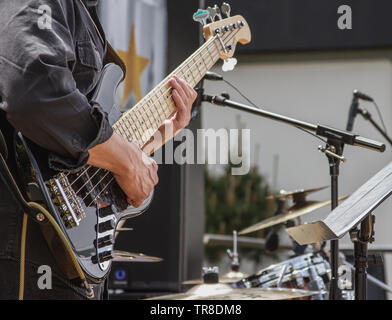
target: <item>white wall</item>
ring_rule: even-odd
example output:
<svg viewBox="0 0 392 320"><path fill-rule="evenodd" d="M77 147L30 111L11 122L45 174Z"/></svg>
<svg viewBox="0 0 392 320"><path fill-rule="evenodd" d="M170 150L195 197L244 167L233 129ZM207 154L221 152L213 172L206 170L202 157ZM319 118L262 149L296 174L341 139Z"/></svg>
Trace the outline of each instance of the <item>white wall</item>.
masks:
<svg viewBox="0 0 392 320"><path fill-rule="evenodd" d="M239 63L234 72L224 74L225 78L232 82L257 104L268 110L314 123L320 123L338 128L345 129L353 89L358 89L374 97L381 109L387 127L392 135L392 68L391 61L387 56L375 58L360 58L354 54L350 56L336 56L332 59L325 55L312 60L302 56L267 59L263 56L239 59ZM272 184L273 156L279 154L279 170L276 187L288 190L300 188L310 188L328 185L330 181L326 157L316 150L322 142L292 127L266 119L259 118L227 108L221 108L207 104L203 105L203 128L236 128L236 115L240 114L242 119L251 130L251 159L255 158L254 152L256 145L260 145L259 166ZM348 146L345 150L346 163L341 165L340 188L340 195L351 193L384 166L392 160L391 148L382 154L364 149ZM392 244L392 203L389 199L376 212L376 244ZM365 120L358 116L355 123L354 132L379 141L385 141ZM223 83L206 82L206 93L219 93L223 91L230 92L232 100L243 101L240 97ZM305 221L317 220L329 213L327 209L307 216ZM389 284L392 285L392 257L387 256L386 264ZM310 198L322 200L329 198L329 190L316 193ZM372 105L365 103L360 104L365 107L377 118L377 113ZM350 243L347 238L341 242ZM222 73L219 67L214 70Z"/></svg>

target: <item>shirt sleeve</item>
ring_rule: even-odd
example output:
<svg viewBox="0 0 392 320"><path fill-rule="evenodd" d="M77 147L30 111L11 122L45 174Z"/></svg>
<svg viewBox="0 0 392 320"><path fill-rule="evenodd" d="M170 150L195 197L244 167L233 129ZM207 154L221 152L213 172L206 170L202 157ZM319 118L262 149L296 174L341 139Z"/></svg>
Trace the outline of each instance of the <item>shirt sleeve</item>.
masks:
<svg viewBox="0 0 392 320"><path fill-rule="evenodd" d="M97 103L89 103L87 97L78 90L71 68L75 61L76 57L72 32L72 21L68 21L64 3L73 3L68 1L31 0L25 5L14 12L14 0L1 5L9 8L9 21L1 21L0 54L0 94L3 98L2 109L6 112L8 121L19 131L33 142L50 151L48 166L56 170L77 169L87 163L89 155L88 150L95 146L104 142L112 136L113 132L108 120L108 116ZM42 15L42 11L38 9L45 3L51 8L51 25L49 29L42 29L38 22ZM4 20L6 8L2 8L3 14L0 19Z"/></svg>

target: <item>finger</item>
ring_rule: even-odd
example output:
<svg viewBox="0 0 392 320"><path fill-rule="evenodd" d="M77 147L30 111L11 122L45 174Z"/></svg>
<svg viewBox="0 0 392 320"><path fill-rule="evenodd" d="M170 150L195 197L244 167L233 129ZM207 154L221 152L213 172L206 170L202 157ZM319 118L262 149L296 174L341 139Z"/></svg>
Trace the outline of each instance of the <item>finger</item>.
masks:
<svg viewBox="0 0 392 320"><path fill-rule="evenodd" d="M178 84L183 90L186 95L187 99L191 100L193 95L192 92L193 89L185 80L178 78L176 75L174 79L177 81Z"/></svg>
<svg viewBox="0 0 392 320"><path fill-rule="evenodd" d="M128 203L134 207L137 208L142 205L143 202L141 201L132 200L128 198Z"/></svg>
<svg viewBox="0 0 392 320"><path fill-rule="evenodd" d="M152 165L155 170L158 170L158 166L155 160L152 159Z"/></svg>
<svg viewBox="0 0 392 320"><path fill-rule="evenodd" d="M180 82L180 79L177 78L176 80L174 77L173 82L173 89L178 91L178 92L182 98L184 102L189 99L183 87Z"/></svg>
<svg viewBox="0 0 392 320"><path fill-rule="evenodd" d="M180 95L177 89L174 89L172 93L173 95L173 99L178 110L183 111L185 108L185 104L183 99Z"/></svg>
<svg viewBox="0 0 392 320"><path fill-rule="evenodd" d="M185 84L190 97L193 101L195 100L198 94L197 93L193 86L190 85L192 84L188 83L190 82L184 81Z"/></svg>

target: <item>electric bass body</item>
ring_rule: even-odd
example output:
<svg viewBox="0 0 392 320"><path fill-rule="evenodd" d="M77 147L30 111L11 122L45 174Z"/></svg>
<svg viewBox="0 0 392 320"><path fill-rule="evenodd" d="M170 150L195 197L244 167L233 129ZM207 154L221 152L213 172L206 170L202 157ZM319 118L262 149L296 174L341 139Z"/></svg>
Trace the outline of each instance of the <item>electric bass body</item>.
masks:
<svg viewBox="0 0 392 320"><path fill-rule="evenodd" d="M115 182L112 174L104 170L88 166L74 173L60 173L49 177L43 176L39 163L31 150L29 141L19 132L15 138L15 150L19 174L23 184L22 188L31 200L44 204L56 221L66 236L83 270L90 280L97 281L104 279L110 269L116 228L121 220L137 216L146 211L152 199L152 195L138 208L128 206L125 195ZM114 103L114 93L123 76L122 70L116 64L109 64L104 68L97 86L93 99L108 113L111 124L117 121L121 115ZM57 239L53 235L46 237L50 248L54 251L58 248ZM65 257L58 256L63 254L62 250L53 253L59 262Z"/></svg>

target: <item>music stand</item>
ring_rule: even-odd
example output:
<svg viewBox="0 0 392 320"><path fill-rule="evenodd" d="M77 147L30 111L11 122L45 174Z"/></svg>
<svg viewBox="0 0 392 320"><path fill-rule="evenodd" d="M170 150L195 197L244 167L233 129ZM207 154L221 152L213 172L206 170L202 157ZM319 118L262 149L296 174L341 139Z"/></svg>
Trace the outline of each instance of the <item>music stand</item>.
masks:
<svg viewBox="0 0 392 320"><path fill-rule="evenodd" d="M346 200L334 210L323 220L288 228L286 230L291 237L301 245L342 238L348 232L350 232L350 237L354 244L355 268L355 296L357 300L366 300L367 265L369 261L368 252L368 243L374 241L374 224L375 220L372 212L385 200L392 194L392 161L357 190ZM360 223L360 229L356 228Z"/></svg>

